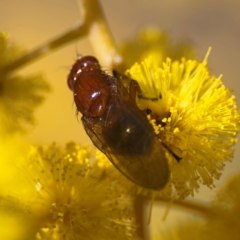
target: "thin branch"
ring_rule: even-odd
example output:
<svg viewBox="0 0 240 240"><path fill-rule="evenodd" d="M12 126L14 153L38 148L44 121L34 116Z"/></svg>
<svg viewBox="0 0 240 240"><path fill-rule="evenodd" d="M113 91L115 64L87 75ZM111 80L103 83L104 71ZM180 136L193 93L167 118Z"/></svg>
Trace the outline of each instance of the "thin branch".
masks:
<svg viewBox="0 0 240 240"><path fill-rule="evenodd" d="M86 26L83 22L79 22L75 27L69 30L61 35L33 50L6 66L1 69L1 74L6 74L13 71L17 70L22 67L38 59L39 58L44 56L51 51L52 51L76 39L87 35L87 31Z"/></svg>
<svg viewBox="0 0 240 240"><path fill-rule="evenodd" d="M80 9L83 13L83 20L78 23L77 25L66 32L35 49L31 51L25 55L4 67L0 71L1 74L7 74L20 68L34 61L52 51L72 41L85 36L88 37L97 56L100 60L103 65L111 67L112 65L116 65L121 63L121 58L117 52L115 45L106 21L101 7L98 0L78 0L79 5Z"/></svg>
<svg viewBox="0 0 240 240"><path fill-rule="evenodd" d="M171 206L175 208L178 208L187 210L187 211L196 213L204 217L207 216L211 215L211 216L216 214L210 207L203 204L202 204L195 202L189 201L183 200L185 201L181 201L177 200L179 201L173 201ZM158 200L154 199L154 203L157 203L163 205L169 204L169 201L162 200Z"/></svg>
<svg viewBox="0 0 240 240"><path fill-rule="evenodd" d="M136 197L134 204L135 217L136 221L137 229L136 231L139 238L143 240L148 240L150 235L149 234L149 226L147 222L146 215L146 205L147 201L145 197L140 195Z"/></svg>
<svg viewBox="0 0 240 240"><path fill-rule="evenodd" d="M100 61L102 65L110 67L115 66L121 64L122 59L118 52L113 38L107 23L104 13L100 4L98 0L77 0L78 2L80 11L83 11L84 18L87 23L89 27L88 38L91 44L94 51L95 55Z"/></svg>

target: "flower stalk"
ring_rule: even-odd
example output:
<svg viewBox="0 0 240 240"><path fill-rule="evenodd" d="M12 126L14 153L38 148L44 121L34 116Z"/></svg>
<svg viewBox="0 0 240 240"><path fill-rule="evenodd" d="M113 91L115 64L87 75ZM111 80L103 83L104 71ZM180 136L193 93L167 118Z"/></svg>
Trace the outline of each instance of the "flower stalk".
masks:
<svg viewBox="0 0 240 240"><path fill-rule="evenodd" d="M149 226L147 223L146 214L146 208L147 200L145 196L142 196L140 195L136 197L134 203L134 209L136 222L137 230L136 228L137 234L137 236L141 239L146 240L150 239L149 232Z"/></svg>
<svg viewBox="0 0 240 240"><path fill-rule="evenodd" d="M117 51L111 34L109 29L105 18L102 9L98 0L78 0L79 8L83 15L82 19L77 24L77 25L55 38L40 46L5 66L0 69L0 74L4 75L23 67L28 64L69 43L73 41L84 37L88 37L95 52L95 56L99 58L103 65L110 67L115 64L116 65L121 62L121 58Z"/></svg>
<svg viewBox="0 0 240 240"><path fill-rule="evenodd" d="M172 202L171 207L174 208L186 210L186 212L195 213L203 217L210 216L212 216L216 213L212 211L210 207L205 204L202 204L198 202L195 202L186 200L182 201L181 200L177 200ZM169 203L169 201L161 199L154 199L154 203L156 204L163 205L168 205Z"/></svg>

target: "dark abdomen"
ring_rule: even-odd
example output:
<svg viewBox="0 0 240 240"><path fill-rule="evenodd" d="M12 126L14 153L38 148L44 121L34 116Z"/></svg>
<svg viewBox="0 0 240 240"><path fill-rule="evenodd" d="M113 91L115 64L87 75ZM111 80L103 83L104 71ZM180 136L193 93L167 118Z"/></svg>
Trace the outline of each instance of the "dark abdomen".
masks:
<svg viewBox="0 0 240 240"><path fill-rule="evenodd" d="M106 119L106 123L107 127L104 128L103 135L110 148L112 148L117 154L122 155L136 155L145 154L151 151L153 140L155 136L152 128L147 119L142 114L139 110L135 111L124 108L118 106L116 107L114 106L109 109L108 115L115 117L110 117Z"/></svg>

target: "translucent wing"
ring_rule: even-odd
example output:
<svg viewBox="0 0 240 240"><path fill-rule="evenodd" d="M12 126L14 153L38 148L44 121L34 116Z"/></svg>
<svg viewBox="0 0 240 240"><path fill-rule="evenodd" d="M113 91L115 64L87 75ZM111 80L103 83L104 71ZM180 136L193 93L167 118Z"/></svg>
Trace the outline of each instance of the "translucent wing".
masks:
<svg viewBox="0 0 240 240"><path fill-rule="evenodd" d="M132 181L145 188L158 189L162 188L168 180L169 172L165 151L163 147L156 137L152 128L147 119L139 109L121 84L116 82L117 87L118 91L113 96L103 117L99 118L88 118L83 115L82 120L83 124L87 133L97 148L105 154L117 169Z"/></svg>

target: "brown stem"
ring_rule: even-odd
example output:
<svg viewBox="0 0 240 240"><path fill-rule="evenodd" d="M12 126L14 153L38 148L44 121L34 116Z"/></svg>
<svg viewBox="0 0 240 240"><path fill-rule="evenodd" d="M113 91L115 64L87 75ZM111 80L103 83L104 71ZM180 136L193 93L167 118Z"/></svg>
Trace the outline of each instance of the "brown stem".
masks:
<svg viewBox="0 0 240 240"><path fill-rule="evenodd" d="M136 197L134 205L135 216L136 220L137 230L136 230L138 237L142 240L148 240L149 238L149 230L148 223L146 219L146 204L147 202L145 197L140 195Z"/></svg>
<svg viewBox="0 0 240 240"><path fill-rule="evenodd" d="M77 25L61 35L35 49L31 51L25 55L4 67L0 71L1 75L17 70L27 64L34 61L52 51L72 41L82 37L87 36L91 43L94 50L96 54L101 60L102 64L109 67L121 63L121 58L117 52L113 39L111 35L105 19L104 14L98 0L79 0L80 9L83 13L83 20L78 23Z"/></svg>
<svg viewBox="0 0 240 240"><path fill-rule="evenodd" d="M81 21L76 26L59 36L40 46L34 50L21 57L8 65L4 67L0 70L1 74L6 74L13 71L17 70L27 64L38 59L39 58L45 55L51 51L56 49L61 46L70 42L76 39L84 36L87 35L88 30L85 24Z"/></svg>
<svg viewBox="0 0 240 240"><path fill-rule="evenodd" d="M99 0L78 0L80 10L85 10L83 14L86 22L87 22L89 27L88 38L94 51L96 56L100 61L103 66L113 67L111 66L116 65L121 64L121 58L117 51L117 49L113 38L109 28L102 8L100 4Z"/></svg>
<svg viewBox="0 0 240 240"><path fill-rule="evenodd" d="M207 206L196 202L189 201L183 200L185 201L173 201L172 203L172 207L178 208L182 208L192 212L194 212L200 215L204 216L216 214L210 208L210 207ZM154 203L165 204L169 204L169 201L161 200L154 199Z"/></svg>

